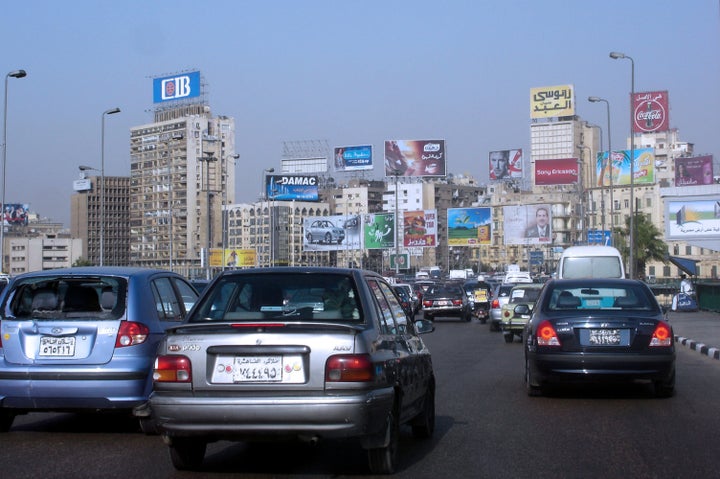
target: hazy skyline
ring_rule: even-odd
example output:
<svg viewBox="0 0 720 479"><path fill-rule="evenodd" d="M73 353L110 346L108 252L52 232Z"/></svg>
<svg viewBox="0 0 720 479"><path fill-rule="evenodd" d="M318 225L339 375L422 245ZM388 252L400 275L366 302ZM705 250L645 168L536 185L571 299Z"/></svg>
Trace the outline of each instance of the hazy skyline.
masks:
<svg viewBox="0 0 720 479"><path fill-rule="evenodd" d="M152 121L152 77L184 70L200 70L206 82L211 113L235 117L238 173L235 188L237 202L253 202L260 192L260 178L263 168L279 168L283 141L323 140L332 147L373 144L375 170L368 176L382 178L383 141L394 139L445 139L449 174L470 174L482 182L488 181L488 152L520 148L529 162L529 92L532 87L573 84L579 117L602 127L607 148L605 103L588 103L587 96L599 96L610 101L613 150L625 148L629 132L630 61L609 59L609 51L621 51L635 59L635 91L668 90L670 105L670 127L680 130L680 140L694 143L696 155L720 155L720 137L713 113L720 110L720 8L717 0L675 1L561 1L557 0L455 1L219 1L213 2L77 1L61 2L31 0L4 4L0 27L2 75L17 69L27 70L27 78L8 80L7 203L30 203L31 211L69 226L72 185L82 164L101 168L101 112L118 106L123 111L105 120L105 174L129 176L129 130Z"/></svg>

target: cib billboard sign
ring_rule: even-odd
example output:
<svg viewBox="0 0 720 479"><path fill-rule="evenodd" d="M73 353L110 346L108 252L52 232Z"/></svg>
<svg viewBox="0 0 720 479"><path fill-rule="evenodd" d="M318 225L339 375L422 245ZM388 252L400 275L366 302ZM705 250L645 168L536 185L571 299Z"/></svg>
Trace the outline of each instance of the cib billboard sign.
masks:
<svg viewBox="0 0 720 479"><path fill-rule="evenodd" d="M170 101L187 99L201 96L201 87L200 72L196 71L177 75L153 79L153 99L154 103L160 103Z"/></svg>

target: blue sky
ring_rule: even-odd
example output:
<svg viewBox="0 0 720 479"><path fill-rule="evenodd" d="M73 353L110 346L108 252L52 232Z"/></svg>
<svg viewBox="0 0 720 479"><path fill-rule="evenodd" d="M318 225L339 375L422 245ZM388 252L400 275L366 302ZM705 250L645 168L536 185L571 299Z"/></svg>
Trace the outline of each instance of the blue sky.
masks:
<svg viewBox="0 0 720 479"><path fill-rule="evenodd" d="M718 0L595 0L581 1L539 0L352 1L330 0L186 1L79 1L29 0L4 3L0 20L0 73L24 68L29 76L9 81L7 203L30 203L33 211L69 226L72 183L78 176L78 165L100 165L102 111L119 106L123 112L105 118L106 175L129 175L129 129L152 121L152 76L198 68L206 80L213 114L235 117L239 173L236 186L237 202L254 202L259 192L259 181L263 168L279 167L283 141L326 140L330 146L373 144L377 167L372 177L381 177L382 141L390 139L446 139L449 173L468 173L486 182L489 150L522 148L529 162L529 90L533 87L574 84L578 115L592 123L607 126L605 103L587 103L587 96L599 96L610 100L613 148L625 147L629 131L630 61L609 59L609 51L621 51L635 59L635 91L668 90L671 127L679 129L682 140L694 143L698 154L720 155L720 8Z"/></svg>

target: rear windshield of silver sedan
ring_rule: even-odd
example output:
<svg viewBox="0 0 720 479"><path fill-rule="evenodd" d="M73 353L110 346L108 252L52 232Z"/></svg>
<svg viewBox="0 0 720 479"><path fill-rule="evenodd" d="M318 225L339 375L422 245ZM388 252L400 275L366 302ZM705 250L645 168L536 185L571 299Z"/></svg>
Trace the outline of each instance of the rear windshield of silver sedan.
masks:
<svg viewBox="0 0 720 479"><path fill-rule="evenodd" d="M285 321L329 321L358 322L363 320L357 292L350 276L330 274L285 274L252 274L230 275L219 279L206 294L201 302L188 319L188 322L227 321L246 321L270 319Z"/></svg>
<svg viewBox="0 0 720 479"><path fill-rule="evenodd" d="M8 292L2 313L6 319L28 319L33 318L51 320L55 319L59 320L68 318L79 319L86 318L90 320L103 319L117 319L123 316L127 283L125 279L116 277L65 277L50 276L46 277L35 277L15 282Z"/></svg>
<svg viewBox="0 0 720 479"><path fill-rule="evenodd" d="M617 310L654 311L658 309L657 301L642 288L634 285L626 286L595 286L591 287L583 286L565 288L558 287L549 291L547 309L554 311L581 310Z"/></svg>

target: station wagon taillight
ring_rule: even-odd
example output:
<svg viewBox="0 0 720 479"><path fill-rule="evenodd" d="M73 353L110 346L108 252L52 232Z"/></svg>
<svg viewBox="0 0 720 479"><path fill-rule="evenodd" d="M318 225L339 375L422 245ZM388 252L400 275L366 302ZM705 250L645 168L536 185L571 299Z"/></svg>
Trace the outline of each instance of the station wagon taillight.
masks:
<svg viewBox="0 0 720 479"><path fill-rule="evenodd" d="M141 323L129 321L122 321L116 338L115 348L137 345L146 341L149 333L149 328L145 325Z"/></svg>
<svg viewBox="0 0 720 479"><path fill-rule="evenodd" d="M187 356L179 355L161 355L156 358L153 373L153 380L156 382L183 382L187 383L191 382L191 364L190 360Z"/></svg>
<svg viewBox="0 0 720 479"><path fill-rule="evenodd" d="M366 382L374 380L374 367L370 356L366 354L358 355L335 355L328 358L325 369L325 380L328 382Z"/></svg>

